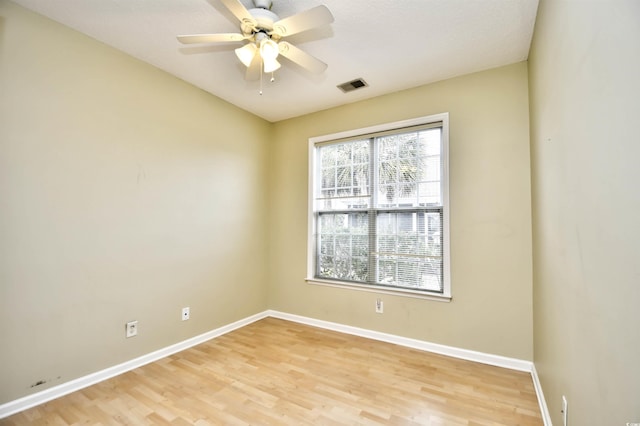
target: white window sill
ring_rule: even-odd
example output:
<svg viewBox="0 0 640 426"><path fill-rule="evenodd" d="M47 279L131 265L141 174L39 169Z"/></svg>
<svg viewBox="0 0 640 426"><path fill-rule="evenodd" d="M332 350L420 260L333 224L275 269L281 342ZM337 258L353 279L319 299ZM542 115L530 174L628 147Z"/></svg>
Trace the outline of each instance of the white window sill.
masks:
<svg viewBox="0 0 640 426"><path fill-rule="evenodd" d="M451 296L441 295L415 290L397 288L399 289L392 288L366 285L340 281L327 280L312 278L306 278L306 282L309 284L326 286L340 288L346 288L361 291L383 294L387 294L415 298L444 302L449 302L452 300Z"/></svg>

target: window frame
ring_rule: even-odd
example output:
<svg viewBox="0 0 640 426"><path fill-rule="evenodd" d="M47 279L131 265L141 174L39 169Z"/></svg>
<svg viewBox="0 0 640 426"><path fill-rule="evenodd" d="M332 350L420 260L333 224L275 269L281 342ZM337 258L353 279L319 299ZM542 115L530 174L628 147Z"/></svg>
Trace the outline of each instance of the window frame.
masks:
<svg viewBox="0 0 640 426"><path fill-rule="evenodd" d="M416 118L388 123L309 138L308 157L308 224L307 247L307 272L306 283L342 288L346 288L382 294L389 294L441 301L451 301L451 288L450 245L449 224L449 113L440 113ZM443 231L443 292L439 293L398 287L396 288L385 286L329 279L315 278L316 246L315 236L316 228L314 194L317 176L316 169L316 147L325 143L345 139L354 139L384 132L401 132L412 127L428 125L442 122L442 174L441 178Z"/></svg>

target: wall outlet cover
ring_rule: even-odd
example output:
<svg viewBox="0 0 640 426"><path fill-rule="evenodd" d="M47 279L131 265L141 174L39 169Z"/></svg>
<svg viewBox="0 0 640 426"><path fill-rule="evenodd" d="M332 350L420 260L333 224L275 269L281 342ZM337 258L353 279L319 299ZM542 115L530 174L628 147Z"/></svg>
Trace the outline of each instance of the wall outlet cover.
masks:
<svg viewBox="0 0 640 426"><path fill-rule="evenodd" d="M133 337L137 335L138 327L138 321L131 321L126 323L126 338L128 338Z"/></svg>
<svg viewBox="0 0 640 426"><path fill-rule="evenodd" d="M384 311L384 306L383 301L381 298L377 298L376 300L375 311L377 313L383 313Z"/></svg>

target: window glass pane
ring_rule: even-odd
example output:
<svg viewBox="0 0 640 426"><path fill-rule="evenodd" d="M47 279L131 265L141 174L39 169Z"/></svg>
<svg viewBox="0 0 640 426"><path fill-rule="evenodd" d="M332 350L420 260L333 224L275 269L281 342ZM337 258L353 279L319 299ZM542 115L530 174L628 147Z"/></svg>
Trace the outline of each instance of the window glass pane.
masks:
<svg viewBox="0 0 640 426"><path fill-rule="evenodd" d="M441 212L397 212L395 213L379 213L376 220L377 228L377 253L378 257L376 281L380 284L442 292L442 241Z"/></svg>
<svg viewBox="0 0 640 426"><path fill-rule="evenodd" d="M376 171L378 179L377 195L379 207L404 207L434 205L442 205L441 188L441 128L435 128L414 132L410 132L380 137L376 139L379 149Z"/></svg>
<svg viewBox="0 0 640 426"><path fill-rule="evenodd" d="M344 143L342 144L338 144L331 146L335 153L336 164L341 165L350 165L352 162L352 143Z"/></svg>
<svg viewBox="0 0 640 426"><path fill-rule="evenodd" d="M398 280L397 285L405 287L417 287L417 282L418 272L419 260L410 258L404 258L400 257L398 261Z"/></svg>
<svg viewBox="0 0 640 426"><path fill-rule="evenodd" d="M326 235L322 240L320 244L320 254L322 255L326 255L333 256L335 252L334 249L335 243L334 236L330 235Z"/></svg>
<svg viewBox="0 0 640 426"><path fill-rule="evenodd" d="M336 181L335 176L336 172L335 168L332 167L328 168L322 169L322 177L321 186L322 190L329 190L334 189L336 185Z"/></svg>
<svg viewBox="0 0 640 426"><path fill-rule="evenodd" d="M324 210L342 210L369 207L370 167L370 140L352 141L343 143L320 146L318 150L319 165L321 183L316 193L316 208Z"/></svg>
<svg viewBox="0 0 640 426"><path fill-rule="evenodd" d="M397 156L397 136L393 135L377 138L378 144L378 152L379 160L382 162L389 160L395 160Z"/></svg>
<svg viewBox="0 0 640 426"><path fill-rule="evenodd" d="M353 172L351 167L337 167L337 186L341 188L351 188L353 181Z"/></svg>
<svg viewBox="0 0 640 426"><path fill-rule="evenodd" d="M419 137L419 131L381 137L376 139L379 149L379 159L377 167L378 179L378 204L385 207L400 206L411 206L418 205L418 184L424 176L424 148Z"/></svg>
<svg viewBox="0 0 640 426"><path fill-rule="evenodd" d="M336 150L334 149L321 149L319 150L320 154L320 167L322 168L331 167L335 166L336 162Z"/></svg>
<svg viewBox="0 0 640 426"><path fill-rule="evenodd" d="M392 258L381 256L381 257L378 263L378 276L377 283L385 285L394 285L397 281L397 262Z"/></svg>
<svg viewBox="0 0 640 426"><path fill-rule="evenodd" d="M420 144L424 147L425 155L430 156L441 156L441 144L442 128L434 128L419 132L420 134Z"/></svg>
<svg viewBox="0 0 640 426"><path fill-rule="evenodd" d="M441 204L441 193L440 189L441 187L440 182L424 182L419 184L419 190L420 200L422 204L427 206L436 205L436 206Z"/></svg>
<svg viewBox="0 0 640 426"><path fill-rule="evenodd" d="M327 276L327 273L334 270L334 260L333 256L328 256L320 255L318 258L318 276L322 277Z"/></svg>
<svg viewBox="0 0 640 426"><path fill-rule="evenodd" d="M368 213L350 213L346 214L323 213L319 215L318 243L320 252L317 273L319 277L324 278L363 282L369 282L369 260Z"/></svg>
<svg viewBox="0 0 640 426"><path fill-rule="evenodd" d="M395 183L397 180L397 161L381 161L379 164L379 183L384 184Z"/></svg>
<svg viewBox="0 0 640 426"><path fill-rule="evenodd" d="M442 223L442 217L440 212L436 213L429 213L425 214L426 224L427 229L426 233L427 237L427 255L432 256L442 256L443 251L442 244L442 234L443 230Z"/></svg>
<svg viewBox="0 0 640 426"><path fill-rule="evenodd" d="M387 235L394 234L396 227L396 215L392 214L380 213L377 217L377 230L380 235Z"/></svg>
<svg viewBox="0 0 640 426"><path fill-rule="evenodd" d="M366 260L368 256L368 235L355 235L352 237L351 256L356 257L360 257Z"/></svg>
<svg viewBox="0 0 640 426"><path fill-rule="evenodd" d="M419 185L419 196L418 201L420 205L442 205L441 181L442 171L441 138L442 132L442 128L436 128L425 130L420 132L420 141L425 156L424 163L424 173Z"/></svg>
<svg viewBox="0 0 640 426"><path fill-rule="evenodd" d="M389 253L393 254L397 253L397 237L393 235L382 235L378 234L378 252L383 255Z"/></svg>

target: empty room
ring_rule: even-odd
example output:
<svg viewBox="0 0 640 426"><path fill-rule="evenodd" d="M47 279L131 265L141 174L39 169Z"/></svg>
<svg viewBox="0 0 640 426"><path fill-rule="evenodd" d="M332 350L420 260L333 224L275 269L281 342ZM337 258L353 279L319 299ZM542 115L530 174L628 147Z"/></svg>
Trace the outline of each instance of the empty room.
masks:
<svg viewBox="0 0 640 426"><path fill-rule="evenodd" d="M640 143L636 123L640 108L640 4L635 0L350 0L0 0L0 425L148 424L199 425L326 424L640 426Z"/></svg>

